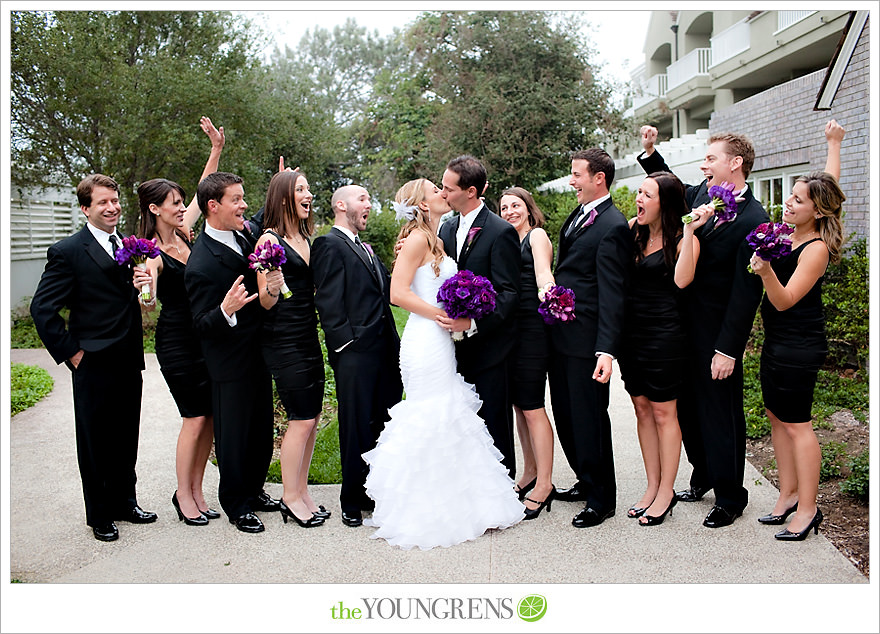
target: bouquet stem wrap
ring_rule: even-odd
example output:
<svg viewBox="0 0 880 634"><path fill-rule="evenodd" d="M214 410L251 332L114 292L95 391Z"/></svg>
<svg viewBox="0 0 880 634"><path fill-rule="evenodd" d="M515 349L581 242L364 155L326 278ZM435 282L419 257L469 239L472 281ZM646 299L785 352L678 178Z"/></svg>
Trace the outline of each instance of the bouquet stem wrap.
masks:
<svg viewBox="0 0 880 634"><path fill-rule="evenodd" d="M161 253L157 245L155 240L149 240L132 235L122 239L122 245L116 252L114 256L117 263L122 266L136 266L142 270L146 270L146 263L147 259L159 257ZM141 286L140 293L140 297L143 302L148 303L152 301L151 285L147 283Z"/></svg>

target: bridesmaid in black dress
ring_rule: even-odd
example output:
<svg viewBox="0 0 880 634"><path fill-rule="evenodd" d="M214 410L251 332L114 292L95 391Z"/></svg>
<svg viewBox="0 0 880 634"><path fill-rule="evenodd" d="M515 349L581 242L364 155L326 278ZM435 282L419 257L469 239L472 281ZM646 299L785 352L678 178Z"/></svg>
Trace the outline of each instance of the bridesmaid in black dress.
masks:
<svg viewBox="0 0 880 634"><path fill-rule="evenodd" d="M526 507L525 520L534 519L546 505L548 511L556 490L552 482L553 447L554 443L553 432L545 407L545 395L549 355L549 344L544 322L539 312L539 289L545 290L555 284L552 272L552 243L543 228L544 217L528 190L516 187L503 191L499 206L502 218L511 223L518 232L521 243L522 265L520 303L517 315L517 342L512 354L511 390L516 418L517 429L523 454L524 469L516 489Z"/></svg>
<svg viewBox="0 0 880 634"><path fill-rule="evenodd" d="M189 525L202 526L219 517L219 513L209 508L205 501L202 490L203 477L213 441L213 420L211 402L211 384L199 344L192 327L192 318L183 279L184 269L191 250L189 239L192 227L201 213L195 196L189 207L184 207L184 190L176 183L162 178L142 182L137 191L141 216L138 236L156 240L161 252L160 257L149 260L147 266L153 277L153 306L157 297L162 306L156 329L155 342L157 361L183 420L176 451L176 468L178 487L171 499L179 518ZM216 129L209 118L203 117L200 122L201 129L211 138L212 149L201 178L216 171L225 141L224 128Z"/></svg>
<svg viewBox="0 0 880 634"><path fill-rule="evenodd" d="M266 229L258 241L257 248L268 242L283 246L287 261L282 267L285 282L292 295L287 298L270 293L264 281L265 273L258 272L260 302L267 311L263 326L262 341L263 356L271 372L288 420L280 455L283 489L280 507L285 523L289 517L302 527L320 526L330 514L323 506L316 505L308 491L308 475L316 438L317 422L322 407L325 375L318 335L316 311L314 301L314 282L310 266L310 237L314 229L311 192L305 176L297 170L286 169L275 174L270 182L264 208L263 224Z"/></svg>
<svg viewBox="0 0 880 634"><path fill-rule="evenodd" d="M642 525L661 524L675 503L674 484L680 459L681 435L677 414L677 400L684 370L686 337L679 308L679 291L692 282L699 253L699 242L693 232L712 215L710 204L694 210L696 219L683 227L681 217L690 211L685 202L685 187L677 177L667 171L648 175L640 187L636 199L637 215L631 222L636 249L626 301L624 346L619 360L622 378L635 408L638 435L647 478L647 488L641 499L626 512L629 517L638 518Z"/></svg>
<svg viewBox="0 0 880 634"><path fill-rule="evenodd" d="M827 351L822 298L822 281L828 262L839 263L842 241L841 206L845 197L838 184L840 143L845 132L833 119L826 127L829 149L826 171L813 172L797 179L784 206L782 221L794 227L791 253L768 263L754 255L750 261L754 272L761 277L766 292L761 308L765 337L762 351L760 376L766 412L771 424L771 435L778 468L780 494L772 513L757 520L763 524L782 525L792 512L796 512L788 527L774 535L779 540L804 540L812 528L816 533L824 515L816 505L821 463L821 450L811 424L814 386Z"/></svg>

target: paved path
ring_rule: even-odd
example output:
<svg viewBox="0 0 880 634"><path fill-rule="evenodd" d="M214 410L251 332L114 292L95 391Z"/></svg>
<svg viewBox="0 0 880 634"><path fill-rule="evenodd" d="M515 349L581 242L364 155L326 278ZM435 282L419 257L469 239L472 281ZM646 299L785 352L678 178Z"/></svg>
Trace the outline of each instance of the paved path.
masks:
<svg viewBox="0 0 880 634"><path fill-rule="evenodd" d="M138 467L138 496L141 507L159 513L159 522L148 526L119 523L120 539L112 543L97 542L86 525L75 453L71 387L67 368L55 364L44 350L12 350L11 361L44 366L55 379L55 390L37 405L11 419L9 498L10 577L23 582L81 584L315 584L528 584L801 584L864 584L868 581L821 533L801 543L780 543L772 538L776 528L759 525L755 519L772 508L778 491L747 462L745 479L751 501L743 517L725 529L709 530L700 525L713 503L712 494L699 503L680 504L662 526L645 528L625 516L625 510L642 495L644 480L632 406L616 373L612 381L611 413L618 488L617 514L599 527L577 530L569 524L581 505L558 501L538 519L447 549L402 551L370 537L371 528L347 528L339 520L338 485L312 486L313 497L334 513L323 527L305 530L291 523L284 525L278 514L262 514L267 530L258 536L239 533L224 517L205 527L188 527L179 522L169 500L175 488L174 455L180 419L153 354L147 354ZM567 487L574 479L557 444L554 482ZM217 468L209 464L204 488L209 502L216 509ZM257 610L282 608L296 594L283 588ZM640 631L643 614L633 613L631 621L621 615L620 628ZM685 487L690 468L683 459L677 488ZM757 589L748 600L759 601L774 589ZM280 497L281 484L268 484L267 491ZM685 591L695 596L706 588L697 586ZM701 606L711 616L713 600ZM285 631L296 628L296 619L289 621ZM437 514L455 511L438 507ZM172 622L167 628L181 632Z"/></svg>

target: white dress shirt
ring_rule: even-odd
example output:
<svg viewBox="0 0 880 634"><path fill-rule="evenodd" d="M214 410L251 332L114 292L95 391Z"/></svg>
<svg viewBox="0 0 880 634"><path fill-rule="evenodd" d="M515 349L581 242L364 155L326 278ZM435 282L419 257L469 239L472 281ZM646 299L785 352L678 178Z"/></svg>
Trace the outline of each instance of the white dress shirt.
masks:
<svg viewBox="0 0 880 634"><path fill-rule="evenodd" d="M114 231L112 234L104 231L96 227L90 223L86 223L86 225L96 240L112 259L114 258L110 236L112 235L116 236L120 247L122 246L122 241L118 234Z"/></svg>

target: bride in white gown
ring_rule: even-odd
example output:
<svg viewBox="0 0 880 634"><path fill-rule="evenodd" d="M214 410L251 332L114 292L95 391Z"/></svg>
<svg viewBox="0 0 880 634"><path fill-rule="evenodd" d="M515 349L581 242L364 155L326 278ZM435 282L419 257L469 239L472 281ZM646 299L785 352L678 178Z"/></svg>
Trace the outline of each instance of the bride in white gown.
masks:
<svg viewBox="0 0 880 634"><path fill-rule="evenodd" d="M407 236L393 268L390 292L393 303L411 312L401 340L400 363L405 399L390 409L391 416L374 449L362 455L370 467L365 490L375 502L375 511L363 524L378 527L372 536L405 549L446 547L479 537L489 528L508 528L523 519L524 509L483 421L477 414L481 403L475 389L457 373L454 346L451 335L434 320L446 314L435 299L442 282L457 272L456 262L444 253L442 242L436 236L440 217L450 209L436 186L425 178L409 182L398 191L396 208L409 219L400 235Z"/></svg>

